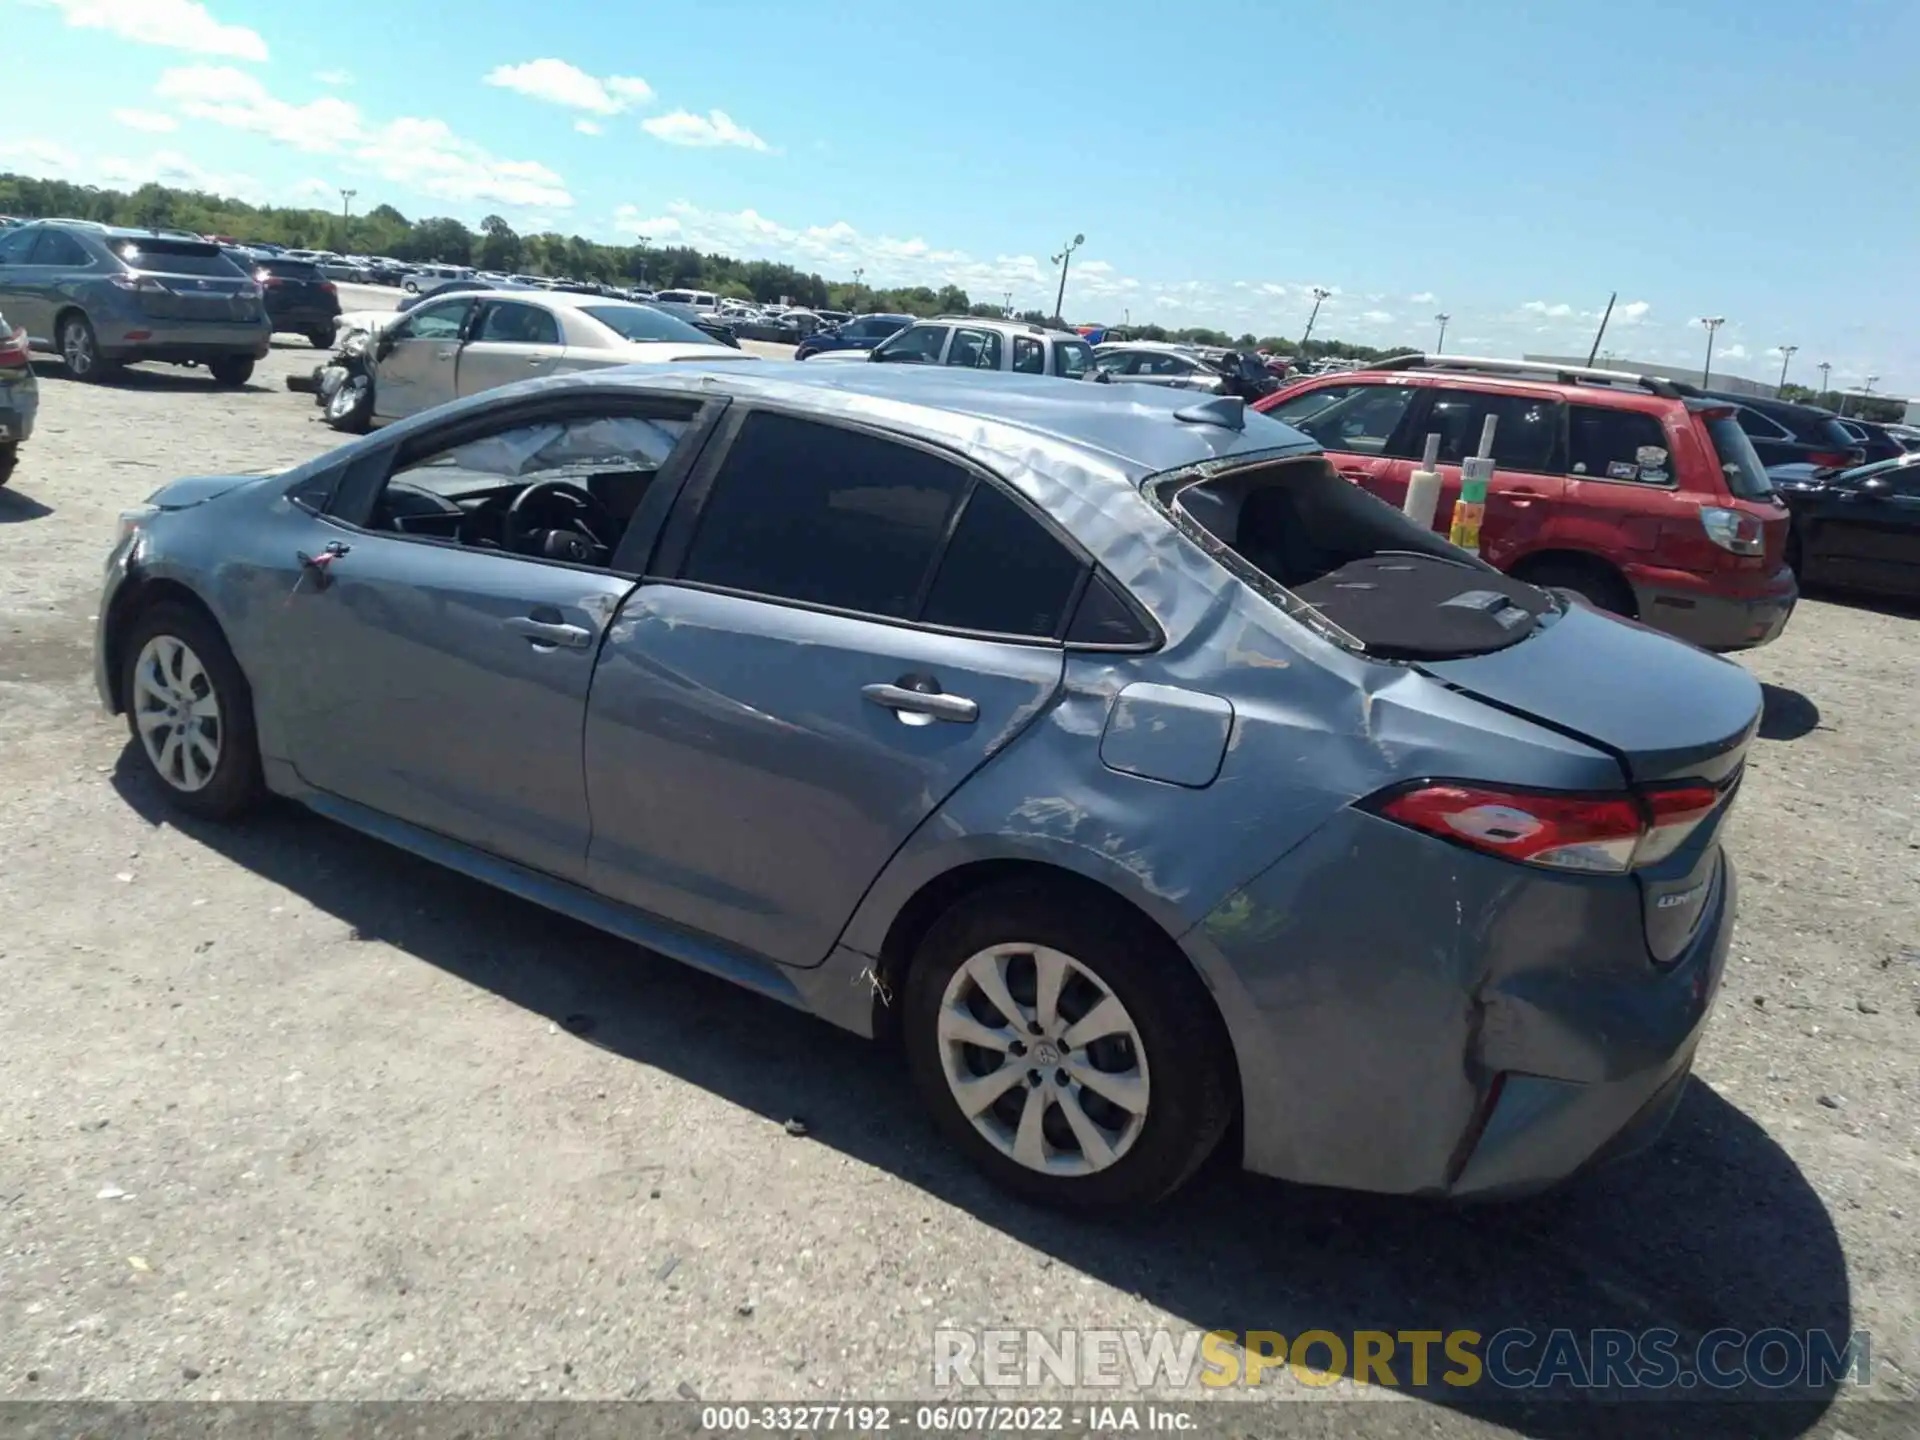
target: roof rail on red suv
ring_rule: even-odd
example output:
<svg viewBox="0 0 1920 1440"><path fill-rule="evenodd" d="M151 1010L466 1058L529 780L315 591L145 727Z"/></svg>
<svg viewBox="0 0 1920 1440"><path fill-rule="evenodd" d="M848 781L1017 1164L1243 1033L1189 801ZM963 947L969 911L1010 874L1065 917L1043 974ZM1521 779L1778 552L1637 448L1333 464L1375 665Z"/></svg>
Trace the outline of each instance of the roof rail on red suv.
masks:
<svg viewBox="0 0 1920 1440"><path fill-rule="evenodd" d="M1563 384L1594 383L1637 386L1648 393L1668 399L1700 393L1682 382L1632 372L1522 360L1451 355L1433 356L1415 353L1394 356L1382 361L1368 363L1360 368L1369 371L1399 372L1412 370L1469 372L1509 376L1513 378L1540 378Z"/></svg>

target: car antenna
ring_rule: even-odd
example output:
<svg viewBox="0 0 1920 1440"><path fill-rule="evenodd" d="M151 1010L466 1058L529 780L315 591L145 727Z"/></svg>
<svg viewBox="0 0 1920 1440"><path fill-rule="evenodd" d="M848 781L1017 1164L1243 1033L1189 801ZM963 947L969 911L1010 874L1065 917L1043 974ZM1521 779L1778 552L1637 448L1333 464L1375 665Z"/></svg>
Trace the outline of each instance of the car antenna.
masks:
<svg viewBox="0 0 1920 1440"><path fill-rule="evenodd" d="M1217 395L1174 411L1175 419L1189 423L1214 425L1239 431L1245 429L1245 401L1237 396Z"/></svg>

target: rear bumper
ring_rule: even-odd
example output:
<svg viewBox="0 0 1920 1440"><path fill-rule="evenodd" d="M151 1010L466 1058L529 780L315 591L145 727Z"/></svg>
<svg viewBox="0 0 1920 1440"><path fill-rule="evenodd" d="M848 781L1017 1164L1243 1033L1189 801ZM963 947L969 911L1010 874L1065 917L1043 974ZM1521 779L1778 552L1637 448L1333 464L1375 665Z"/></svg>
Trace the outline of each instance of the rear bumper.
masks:
<svg viewBox="0 0 1920 1440"><path fill-rule="evenodd" d="M1726 578L1685 571L1646 569L1628 572L1642 623L1712 651L1740 650L1770 643L1783 631L1798 601L1798 586L1791 569L1783 565L1773 575L1753 577L1731 587Z"/></svg>
<svg viewBox="0 0 1920 1440"><path fill-rule="evenodd" d="M1639 1149L1658 1135L1683 1088L1724 969L1736 905L1734 874L1723 853L1695 935L1670 968L1656 968L1648 954L1639 886L1623 877L1557 876L1451 847L1350 810L1225 902L1181 941L1219 1002L1239 1062L1247 1169L1299 1182L1381 1192L1480 1199L1529 1193Z"/></svg>
<svg viewBox="0 0 1920 1440"><path fill-rule="evenodd" d="M96 332L101 354L106 358L125 361L147 359L177 361L206 361L227 356L244 355L260 360L268 353L272 329L265 316L253 322L191 322L160 320L138 320L98 326Z"/></svg>
<svg viewBox="0 0 1920 1440"><path fill-rule="evenodd" d="M31 437L37 416L38 398L37 386L31 383L11 384L0 378L0 446L19 445Z"/></svg>
<svg viewBox="0 0 1920 1440"><path fill-rule="evenodd" d="M274 331L305 334L316 329L333 330L341 312L336 308L330 310L321 306L294 306L270 311L269 320Z"/></svg>

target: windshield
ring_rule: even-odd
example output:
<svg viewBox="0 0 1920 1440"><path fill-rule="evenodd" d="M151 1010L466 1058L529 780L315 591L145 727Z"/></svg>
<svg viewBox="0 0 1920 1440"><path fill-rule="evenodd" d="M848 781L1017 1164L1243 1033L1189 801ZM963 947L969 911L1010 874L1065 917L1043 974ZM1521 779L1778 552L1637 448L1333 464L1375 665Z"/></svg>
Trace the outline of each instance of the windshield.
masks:
<svg viewBox="0 0 1920 1440"><path fill-rule="evenodd" d="M1731 413L1719 413L1707 417L1704 423L1725 475L1730 493L1741 498L1763 498L1774 493L1773 486L1750 440Z"/></svg>
<svg viewBox="0 0 1920 1440"><path fill-rule="evenodd" d="M629 342L640 343L659 342L713 346L711 338L684 321L652 307L636 304L617 304L603 306L583 307L583 313Z"/></svg>
<svg viewBox="0 0 1920 1440"><path fill-rule="evenodd" d="M244 273L222 250L212 244L143 239L118 245L115 253L132 269L166 274L234 278L240 278Z"/></svg>

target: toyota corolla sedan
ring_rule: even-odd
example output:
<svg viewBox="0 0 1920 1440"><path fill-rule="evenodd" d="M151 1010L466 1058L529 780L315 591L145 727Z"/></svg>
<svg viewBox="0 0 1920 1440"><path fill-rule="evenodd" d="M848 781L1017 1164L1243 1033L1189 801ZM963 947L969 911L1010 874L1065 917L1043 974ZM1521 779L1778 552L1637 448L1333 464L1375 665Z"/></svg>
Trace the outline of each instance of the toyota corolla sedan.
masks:
<svg viewBox="0 0 1920 1440"><path fill-rule="evenodd" d="M1224 397L939 368L775 364L637 367L520 383L418 415L278 476L177 480L123 519L99 613L97 683L157 788L187 813L227 818L268 793L862 1034L894 1038L937 1126L994 1179L1027 1197L1076 1209L1144 1205L1173 1193L1230 1133L1247 1169L1292 1180L1394 1193L1481 1198L1534 1191L1646 1144L1678 1101L1718 986L1735 914L1735 875L1720 843L1760 712L1759 687L1736 665L1498 573L1343 480L1309 439Z"/></svg>

